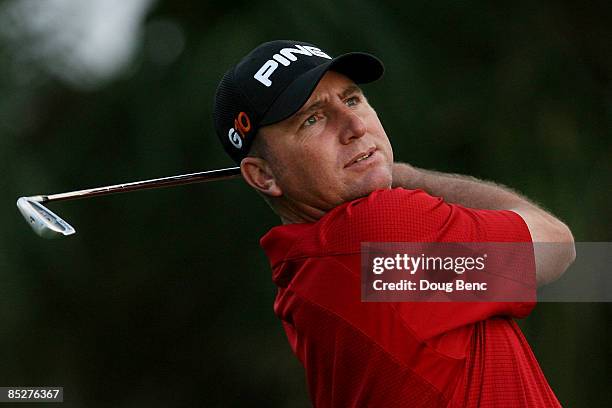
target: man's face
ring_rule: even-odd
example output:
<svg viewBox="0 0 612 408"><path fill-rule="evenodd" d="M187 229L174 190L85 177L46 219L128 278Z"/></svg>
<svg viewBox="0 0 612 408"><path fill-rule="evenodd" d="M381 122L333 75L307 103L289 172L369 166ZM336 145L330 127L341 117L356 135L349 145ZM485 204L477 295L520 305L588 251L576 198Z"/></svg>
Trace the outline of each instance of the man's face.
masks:
<svg viewBox="0 0 612 408"><path fill-rule="evenodd" d="M261 128L257 137L264 137L267 145L267 160L274 174L275 180L287 202L298 212L305 210L311 213L326 212L340 204L367 195L376 189L389 188L392 182L393 153L389 141L376 113L354 82L342 74L330 71L326 73L311 96L299 111L289 118L279 123Z"/></svg>

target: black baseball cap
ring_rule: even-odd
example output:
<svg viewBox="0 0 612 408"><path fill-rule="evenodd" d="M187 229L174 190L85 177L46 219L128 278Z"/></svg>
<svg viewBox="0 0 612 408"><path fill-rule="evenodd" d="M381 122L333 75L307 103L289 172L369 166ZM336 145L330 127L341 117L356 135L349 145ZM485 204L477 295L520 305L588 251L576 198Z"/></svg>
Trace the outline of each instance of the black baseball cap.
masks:
<svg viewBox="0 0 612 408"><path fill-rule="evenodd" d="M331 69L348 77L358 84L372 82L380 78L384 71L383 63L374 56L366 53L358 52L347 53L334 58L315 45L299 41L277 40L261 44L244 57L241 61L226 72L219 83L215 96L213 115L215 130L226 152L238 163L247 155L254 138L259 128L279 122L289 117L299 110L308 99L325 73Z"/></svg>

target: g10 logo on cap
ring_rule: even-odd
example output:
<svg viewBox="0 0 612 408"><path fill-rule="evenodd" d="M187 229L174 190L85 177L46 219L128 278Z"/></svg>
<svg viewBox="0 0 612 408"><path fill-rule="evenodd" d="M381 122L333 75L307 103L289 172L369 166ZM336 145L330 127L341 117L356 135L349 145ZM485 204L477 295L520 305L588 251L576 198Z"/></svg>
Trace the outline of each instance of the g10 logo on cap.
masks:
<svg viewBox="0 0 612 408"><path fill-rule="evenodd" d="M248 133L252 128L250 119L248 115L244 112L240 112L234 120L234 127L229 129L228 134L229 140L232 145L238 149L241 149L243 145L243 141L246 137Z"/></svg>
<svg viewBox="0 0 612 408"><path fill-rule="evenodd" d="M322 51L318 48L313 46L305 46L296 44L294 48L282 48L279 52L274 54L271 58L264 63L255 74L254 78L265 86L269 88L272 84L270 77L275 70L279 67L279 63L287 68L290 64L298 59L295 54L307 56L311 57L316 56L328 59L332 59L329 55Z"/></svg>

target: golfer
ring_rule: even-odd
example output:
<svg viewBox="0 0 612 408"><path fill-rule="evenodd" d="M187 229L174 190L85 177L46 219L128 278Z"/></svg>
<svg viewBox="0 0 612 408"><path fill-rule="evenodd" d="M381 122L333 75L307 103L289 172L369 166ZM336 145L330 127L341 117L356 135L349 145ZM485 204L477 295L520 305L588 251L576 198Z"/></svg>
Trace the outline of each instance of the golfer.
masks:
<svg viewBox="0 0 612 408"><path fill-rule="evenodd" d="M269 259L278 290L273 309L282 322L292 350L304 366L311 399L315 407L560 407L515 319L527 316L534 306L534 302L457 302L435 303L413 302L361 302L360 297L360 243L367 242L548 242L565 243L545 252L535 248L536 280L541 285L558 278L574 259L573 236L566 225L522 196L502 186L468 177L423 170L394 160L392 147L374 108L370 104L358 84L373 82L383 75L383 65L376 57L363 53L350 53L334 58L318 46L298 41L273 41L259 45L223 76L215 96L214 119L217 135L229 155L240 165L244 180L264 198L282 221L262 238L261 243Z"/></svg>

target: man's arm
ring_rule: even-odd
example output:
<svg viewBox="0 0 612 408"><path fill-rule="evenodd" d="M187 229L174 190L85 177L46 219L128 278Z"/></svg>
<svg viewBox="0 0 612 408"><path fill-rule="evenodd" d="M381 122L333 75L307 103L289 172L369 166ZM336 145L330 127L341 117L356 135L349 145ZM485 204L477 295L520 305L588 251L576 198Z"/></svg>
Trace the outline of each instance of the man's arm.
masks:
<svg viewBox="0 0 612 408"><path fill-rule="evenodd" d="M539 286L552 282L560 277L575 258L574 240L570 229L562 222L524 197L505 187L489 182L479 180L473 177L453 174L446 174L433 171L420 169L403 163L395 163L393 170L393 187L401 187L409 189L421 189L434 196L442 197L446 202L477 209L502 210L510 210L520 215L528 226L534 243L556 243L554 244L534 245L536 268L536 279Z"/></svg>

